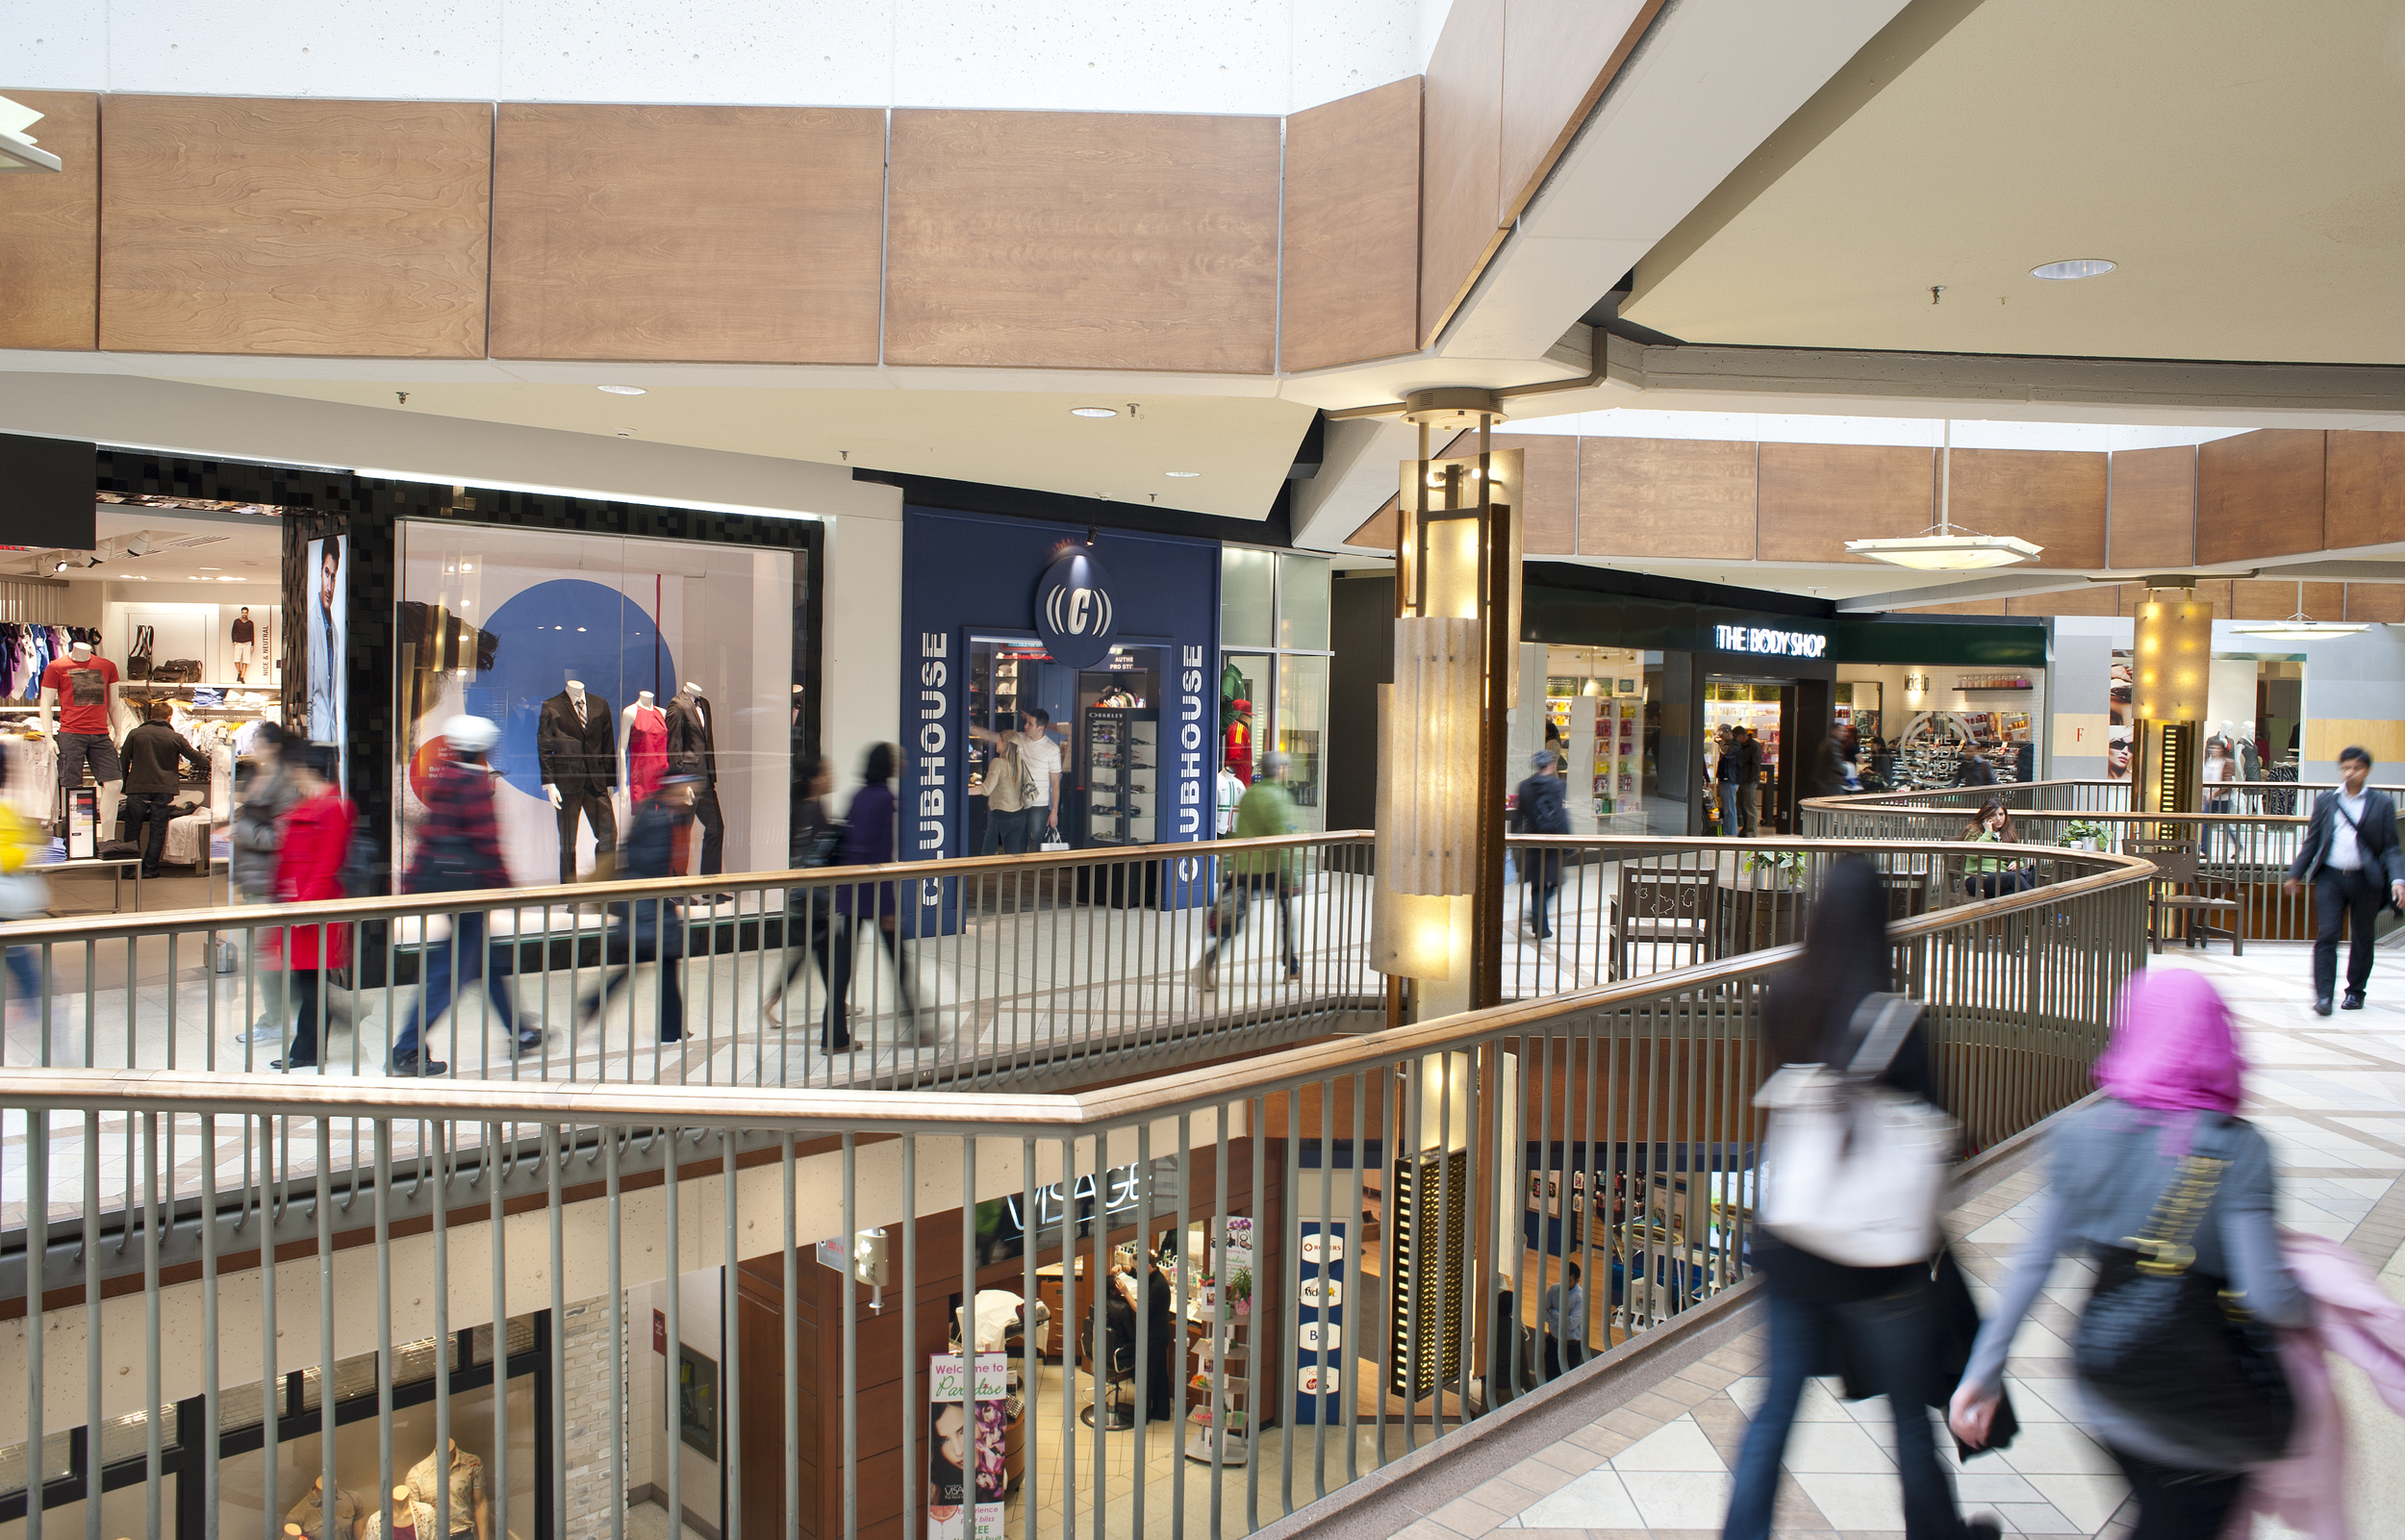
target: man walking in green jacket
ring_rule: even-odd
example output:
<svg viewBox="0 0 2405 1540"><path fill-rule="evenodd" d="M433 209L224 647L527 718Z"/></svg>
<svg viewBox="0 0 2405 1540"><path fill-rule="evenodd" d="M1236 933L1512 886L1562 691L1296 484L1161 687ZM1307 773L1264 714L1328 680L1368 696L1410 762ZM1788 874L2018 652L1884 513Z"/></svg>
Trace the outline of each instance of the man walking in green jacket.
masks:
<svg viewBox="0 0 2405 1540"><path fill-rule="evenodd" d="M1301 964L1294 935L1291 903L1298 853L1291 849L1239 851L1225 858L1228 869L1218 931L1191 974L1196 988L1205 994L1214 990L1216 962L1221 947L1231 947L1244 926L1254 894L1275 897L1278 907L1278 931L1288 978L1300 977ZM1295 832L1294 803L1284 785L1291 760L1285 752L1274 751L1262 756L1257 777L1236 806L1235 839L1278 837Z"/></svg>

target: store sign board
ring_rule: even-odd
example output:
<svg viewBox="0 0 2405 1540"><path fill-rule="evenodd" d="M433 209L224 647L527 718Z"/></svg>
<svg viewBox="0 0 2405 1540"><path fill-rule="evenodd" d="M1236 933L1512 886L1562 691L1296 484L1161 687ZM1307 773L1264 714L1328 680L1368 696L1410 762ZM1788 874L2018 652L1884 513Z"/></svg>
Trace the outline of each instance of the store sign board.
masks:
<svg viewBox="0 0 2405 1540"><path fill-rule="evenodd" d="M1079 546L1061 553L1046 569L1036 585L1033 621L1036 632L1054 661L1076 669L1094 667L1107 657L1116 630L1117 610L1107 573L1089 546Z"/></svg>
<svg viewBox="0 0 2405 1540"><path fill-rule="evenodd" d="M1347 1268L1345 1224L1303 1220L1297 1232L1300 1249L1298 1328L1296 1338L1296 1413L1299 1424L1334 1424L1343 1420L1345 1365L1349 1355L1344 1350L1344 1283Z"/></svg>
<svg viewBox="0 0 2405 1540"><path fill-rule="evenodd" d="M1720 624L1714 626L1714 646L1721 651L1806 659L1822 659L1826 654L1828 637L1816 633L1746 625Z"/></svg>

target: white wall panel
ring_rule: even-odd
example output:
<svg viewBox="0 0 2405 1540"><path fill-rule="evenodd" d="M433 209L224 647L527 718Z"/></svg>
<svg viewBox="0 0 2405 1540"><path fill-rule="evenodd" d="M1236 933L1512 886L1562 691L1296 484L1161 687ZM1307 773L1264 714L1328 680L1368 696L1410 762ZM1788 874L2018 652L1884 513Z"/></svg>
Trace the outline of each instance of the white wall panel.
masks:
<svg viewBox="0 0 2405 1540"><path fill-rule="evenodd" d="M59 7L42 0L0 0L0 37L10 38L9 85L39 88L236 95L698 103L1284 114L1419 72L1439 31L1450 0L1161 0L1136 7L1114 0L803 0L777 7L725 0L319 0L247 7L177 5L173 0L101 0Z"/></svg>

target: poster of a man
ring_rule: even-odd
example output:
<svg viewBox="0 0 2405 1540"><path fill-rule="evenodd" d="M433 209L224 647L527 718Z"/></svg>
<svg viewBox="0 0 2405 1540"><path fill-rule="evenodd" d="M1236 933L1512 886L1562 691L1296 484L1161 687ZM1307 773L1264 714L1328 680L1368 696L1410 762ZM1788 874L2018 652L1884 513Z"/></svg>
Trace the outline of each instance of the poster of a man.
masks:
<svg viewBox="0 0 2405 1540"><path fill-rule="evenodd" d="M343 745L345 739L343 675L347 629L346 573L346 537L335 536L312 541L309 545L309 569L315 579L305 609L302 633L306 681L305 722L309 742ZM345 759L343 780L347 782Z"/></svg>

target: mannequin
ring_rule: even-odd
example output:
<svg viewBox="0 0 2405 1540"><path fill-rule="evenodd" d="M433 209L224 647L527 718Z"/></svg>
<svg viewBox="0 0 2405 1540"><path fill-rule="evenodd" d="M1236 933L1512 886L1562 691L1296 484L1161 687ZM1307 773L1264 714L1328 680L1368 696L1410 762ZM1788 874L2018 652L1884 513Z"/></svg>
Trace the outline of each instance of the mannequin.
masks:
<svg viewBox="0 0 2405 1540"><path fill-rule="evenodd" d="M621 712L618 750L620 780L628 790L629 810L655 790L668 773L668 729L666 717L656 705L652 691L642 691L636 702Z"/></svg>
<svg viewBox="0 0 2405 1540"><path fill-rule="evenodd" d="M119 683L116 665L96 655L89 643L73 642L66 656L50 662L40 680L39 725L46 737L52 734L52 710L59 710L60 725L56 736L61 791L57 817L63 831L66 809L65 789L81 785L87 765L99 787L98 809L100 828L105 832L114 826L122 785L121 762L109 727Z"/></svg>
<svg viewBox="0 0 2405 1540"><path fill-rule="evenodd" d="M2252 719L2240 723L2240 731L2237 745L2240 778L2245 781L2261 780L2263 755L2256 735L2256 723Z"/></svg>
<svg viewBox="0 0 2405 1540"><path fill-rule="evenodd" d="M247 606L240 608L231 626L229 639L236 683L246 683L246 671L252 659L256 637L256 628Z"/></svg>
<svg viewBox="0 0 2405 1540"><path fill-rule="evenodd" d="M560 882L566 884L575 880L577 822L580 815L595 834L596 870L605 875L614 865L617 830L611 794L619 782L614 731L607 699L588 691L583 681L570 669L561 694L542 703L538 723L538 752L544 792L557 812L560 842Z"/></svg>
<svg viewBox="0 0 2405 1540"><path fill-rule="evenodd" d="M350 1492L337 1488L332 1527L328 1531L323 1520L324 1482L321 1475L314 1481L311 1489L287 1514L286 1533L305 1535L312 1540L347 1540L356 1533L360 1518L358 1499Z"/></svg>
<svg viewBox="0 0 2405 1540"><path fill-rule="evenodd" d="M437 1517L433 1508L422 1501L415 1500L410 1485L402 1484L392 1488L392 1527L391 1533L394 1540L441 1540L437 1533ZM383 1511L380 1504L367 1515L363 1534L368 1540L377 1540L386 1535Z"/></svg>
<svg viewBox="0 0 2405 1540"><path fill-rule="evenodd" d="M669 772L700 776L693 810L703 834L696 875L714 875L723 871L724 821L716 792L715 713L700 685L689 679L667 708Z"/></svg>
<svg viewBox="0 0 2405 1540"><path fill-rule="evenodd" d="M478 1540L493 1540L492 1508L482 1458L463 1450L453 1438L448 1445L449 1521L451 1536L472 1535ZM436 1509L440 1476L436 1453L431 1452L407 1473L407 1489L418 1502L431 1510ZM425 1540L436 1540L431 1527Z"/></svg>

